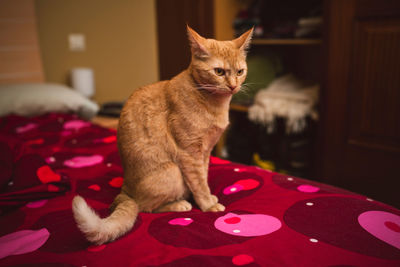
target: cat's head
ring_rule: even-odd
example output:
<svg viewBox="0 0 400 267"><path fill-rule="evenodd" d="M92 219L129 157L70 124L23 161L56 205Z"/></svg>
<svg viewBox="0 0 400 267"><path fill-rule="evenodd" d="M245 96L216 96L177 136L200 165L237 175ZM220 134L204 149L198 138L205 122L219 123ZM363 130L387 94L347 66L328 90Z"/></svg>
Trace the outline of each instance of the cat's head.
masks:
<svg viewBox="0 0 400 267"><path fill-rule="evenodd" d="M205 90L213 94L226 95L231 95L237 93L245 79L247 74L246 54L252 37L253 29L251 29L236 39L229 41L219 41L212 39L205 39L187 25L187 30L191 48L192 56L191 64L189 69L197 85L199 90Z"/></svg>

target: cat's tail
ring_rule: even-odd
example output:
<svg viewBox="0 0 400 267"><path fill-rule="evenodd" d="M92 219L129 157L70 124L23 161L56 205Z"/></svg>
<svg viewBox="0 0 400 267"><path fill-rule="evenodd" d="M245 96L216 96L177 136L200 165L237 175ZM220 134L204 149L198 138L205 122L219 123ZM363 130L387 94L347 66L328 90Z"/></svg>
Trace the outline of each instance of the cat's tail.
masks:
<svg viewBox="0 0 400 267"><path fill-rule="evenodd" d="M132 228L136 220L139 210L137 203L131 198L123 194L119 194L113 204L116 204L114 209L110 216L106 218L101 219L92 208L88 206L85 200L79 196L75 196L72 202L72 209L74 217L78 227L85 235L89 241L98 245L112 241L126 233Z"/></svg>

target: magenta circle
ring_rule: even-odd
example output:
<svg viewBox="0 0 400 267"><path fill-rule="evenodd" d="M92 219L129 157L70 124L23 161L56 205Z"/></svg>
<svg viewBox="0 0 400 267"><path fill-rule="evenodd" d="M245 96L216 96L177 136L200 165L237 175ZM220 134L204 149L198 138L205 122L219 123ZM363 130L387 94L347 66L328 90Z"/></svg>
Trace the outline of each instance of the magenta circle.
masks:
<svg viewBox="0 0 400 267"><path fill-rule="evenodd" d="M297 187L297 190L301 192L310 193L314 193L319 191L320 189L320 188L315 186L309 185L301 185Z"/></svg>
<svg viewBox="0 0 400 267"><path fill-rule="evenodd" d="M226 195L228 195L239 192L243 190L244 190L243 186L239 184L234 184L232 185L227 187L223 190L223 194Z"/></svg>
<svg viewBox="0 0 400 267"><path fill-rule="evenodd" d="M382 211L368 211L359 215L358 220L359 224L369 233L379 239L399 249L400 249L400 232L395 231L400 224L400 216L388 212Z"/></svg>

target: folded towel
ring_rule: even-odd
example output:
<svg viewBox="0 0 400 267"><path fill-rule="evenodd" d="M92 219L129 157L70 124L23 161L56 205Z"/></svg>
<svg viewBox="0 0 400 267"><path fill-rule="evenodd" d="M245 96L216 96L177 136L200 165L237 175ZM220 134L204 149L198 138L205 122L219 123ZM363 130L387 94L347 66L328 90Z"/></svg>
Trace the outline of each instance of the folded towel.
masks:
<svg viewBox="0 0 400 267"><path fill-rule="evenodd" d="M265 89L260 90L255 96L254 103L249 109L248 116L251 121L264 125L269 133L273 132L275 128L275 119L279 117L286 119L286 134L302 132L306 126L306 119L309 115L311 119L316 120L318 119L318 111L316 110L316 106L319 96L319 85L315 84L311 86L289 74L276 79Z"/></svg>

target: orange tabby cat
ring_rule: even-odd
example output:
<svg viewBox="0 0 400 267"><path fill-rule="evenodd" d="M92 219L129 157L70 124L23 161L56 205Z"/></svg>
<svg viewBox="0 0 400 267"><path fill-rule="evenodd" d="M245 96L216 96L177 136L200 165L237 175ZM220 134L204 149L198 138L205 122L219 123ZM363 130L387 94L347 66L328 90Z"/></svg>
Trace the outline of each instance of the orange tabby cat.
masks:
<svg viewBox="0 0 400 267"><path fill-rule="evenodd" d="M211 194L207 181L209 159L211 151L228 124L229 105L232 95L239 91L247 73L246 50L249 45L253 29L248 31L238 38L231 41L219 41L203 38L188 26L188 35L191 47L192 57L190 67L168 81L163 81L140 88L134 91L125 104L120 117L118 132L118 145L124 171L124 183L121 191L111 206L112 213L109 217L102 219L88 206L82 197L76 196L73 201L73 213L79 229L84 233L89 241L98 244L112 241L129 231L133 226L139 212L191 211L192 205L186 200L191 194L202 211L224 211L225 207L219 203L217 197Z"/></svg>

